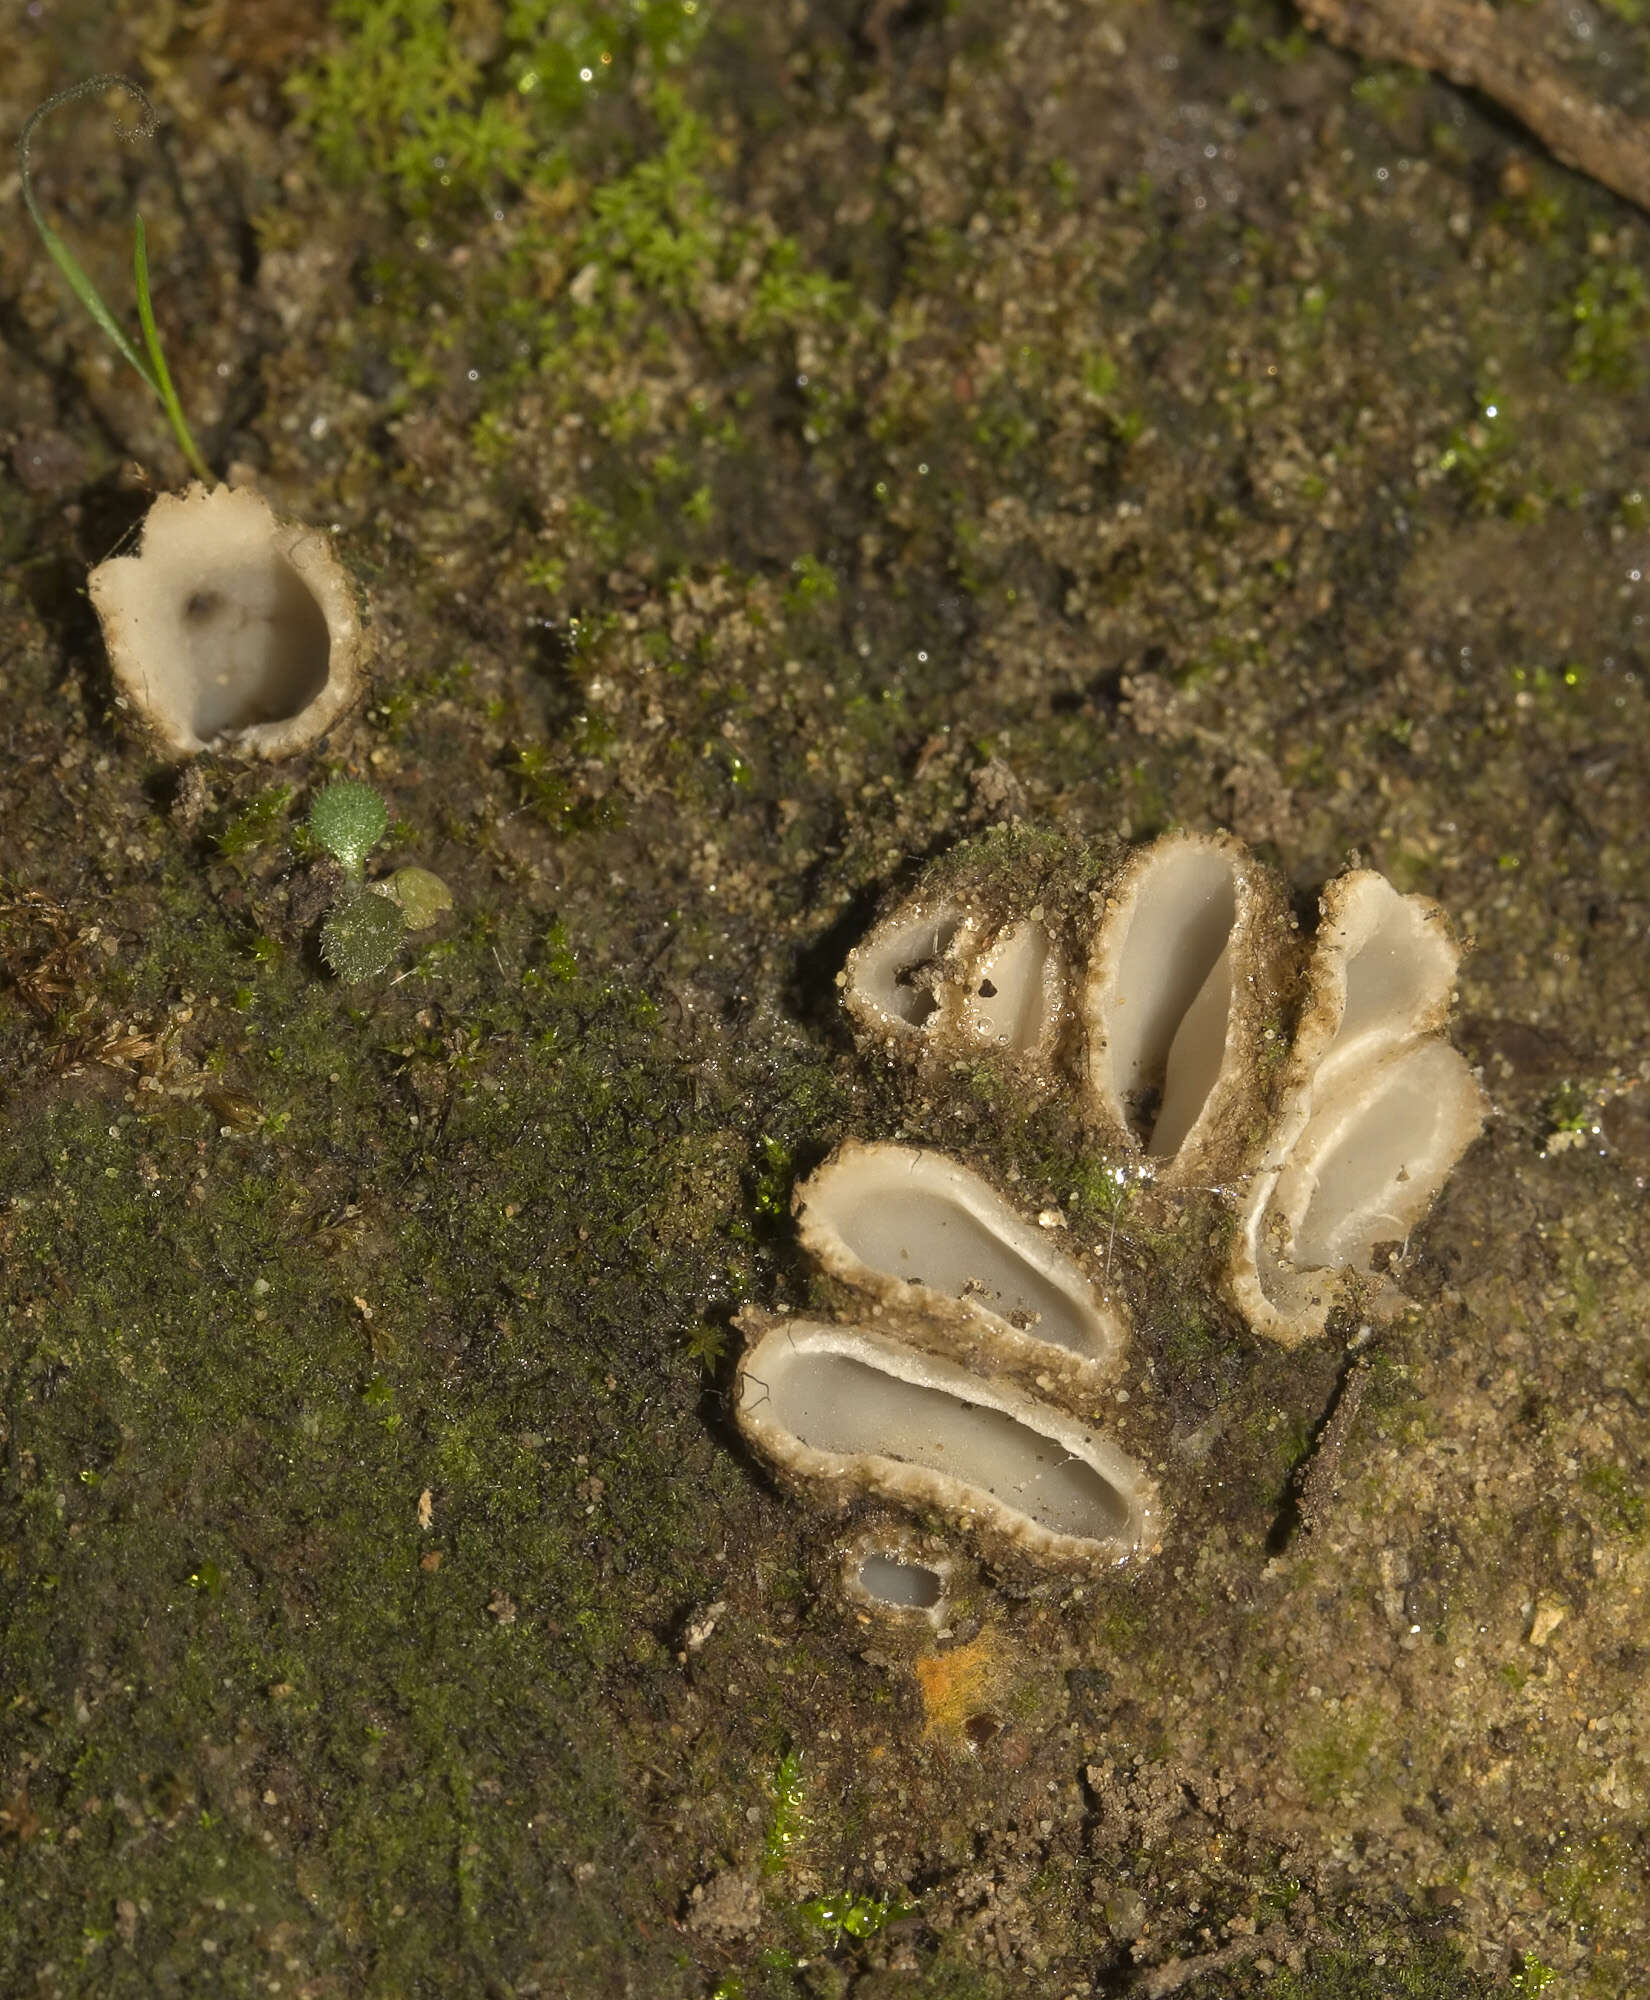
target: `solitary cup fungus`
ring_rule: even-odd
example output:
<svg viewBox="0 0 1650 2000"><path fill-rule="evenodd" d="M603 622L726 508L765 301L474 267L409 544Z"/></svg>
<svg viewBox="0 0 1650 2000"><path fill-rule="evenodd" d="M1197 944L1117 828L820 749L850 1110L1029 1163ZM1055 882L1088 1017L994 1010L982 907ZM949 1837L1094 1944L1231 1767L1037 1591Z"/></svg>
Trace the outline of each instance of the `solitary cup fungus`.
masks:
<svg viewBox="0 0 1650 2000"><path fill-rule="evenodd" d="M32 180L31 140L41 122L65 104L120 92L137 107L136 122L122 137L150 137L157 127L155 108L140 84L122 74L104 73L81 79L49 97L25 121L18 143L19 180L26 208L44 246L88 314L162 405L182 454L198 478L181 493L160 495L146 515L139 554L108 559L90 573L89 587L118 685L167 748L186 758L214 748L264 758L282 758L307 745L332 725L354 694L360 669L361 637L350 585L320 533L277 521L257 494L210 485L211 471L190 430L164 354L150 288L146 231L141 213L133 214L133 277L143 342L141 352L40 205Z"/></svg>
<svg viewBox="0 0 1650 2000"><path fill-rule="evenodd" d="M943 1580L939 1572L925 1565L907 1561L883 1551L872 1551L863 1556L854 1566L854 1581L868 1600L891 1609L931 1612L942 1602Z"/></svg>
<svg viewBox="0 0 1650 2000"><path fill-rule="evenodd" d="M192 484L182 494L158 496L146 515L138 554L113 557L90 572L89 585L117 684L167 748L185 758L211 749L276 760L304 748L331 727L354 697L362 670L363 642L351 584L321 531L276 520L266 502L254 492Z"/></svg>
<svg viewBox="0 0 1650 2000"><path fill-rule="evenodd" d="M1004 1383L859 1327L746 1313L742 1323L754 1336L741 1362L736 1417L745 1436L782 1472L844 1503L869 1491L940 1512L997 1549L1064 1563L1109 1565L1125 1560L1156 1541L1156 1493L1141 1468L1096 1432Z"/></svg>

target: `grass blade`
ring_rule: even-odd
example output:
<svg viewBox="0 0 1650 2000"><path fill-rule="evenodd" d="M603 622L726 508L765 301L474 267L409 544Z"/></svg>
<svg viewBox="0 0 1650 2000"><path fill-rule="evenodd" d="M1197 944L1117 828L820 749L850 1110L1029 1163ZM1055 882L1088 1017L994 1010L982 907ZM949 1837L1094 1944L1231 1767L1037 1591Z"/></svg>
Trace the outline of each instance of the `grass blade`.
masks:
<svg viewBox="0 0 1650 2000"><path fill-rule="evenodd" d="M134 345L67 244L48 223L34 194L29 147L36 126L57 108L87 97L121 89L138 103L138 120L132 128L116 128L123 139L152 137L156 127L154 107L141 86L124 75L106 73L86 78L45 100L26 120L17 143L21 188L27 211L48 253L90 317L161 402L192 472L210 486L214 479L189 430L161 348L150 293L145 229L140 215L134 215L134 267L139 313L148 359Z"/></svg>
<svg viewBox="0 0 1650 2000"><path fill-rule="evenodd" d="M197 477L208 486L214 485L213 476L202 457L188 427L161 348L150 292L145 227L140 213L134 213L134 275L140 321L153 374L152 380L143 369L162 402L184 456Z"/></svg>
<svg viewBox="0 0 1650 2000"><path fill-rule="evenodd" d="M31 189L25 188L25 198L37 229L48 252L88 314L157 395L162 395L160 385L68 246L46 222L34 203Z"/></svg>

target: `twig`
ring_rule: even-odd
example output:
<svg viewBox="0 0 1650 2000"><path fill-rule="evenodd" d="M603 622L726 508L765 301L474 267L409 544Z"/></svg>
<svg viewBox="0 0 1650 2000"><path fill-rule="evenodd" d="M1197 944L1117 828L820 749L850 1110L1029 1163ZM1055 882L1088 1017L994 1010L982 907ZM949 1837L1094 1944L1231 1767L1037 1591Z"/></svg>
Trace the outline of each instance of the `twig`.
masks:
<svg viewBox="0 0 1650 2000"><path fill-rule="evenodd" d="M1477 0L1298 0L1303 19L1334 43L1374 61L1397 63L1440 73L1459 86L1479 91L1526 126L1561 163L1587 175L1641 208L1650 211L1650 125L1586 95L1572 84L1561 67L1545 55L1510 17Z"/></svg>

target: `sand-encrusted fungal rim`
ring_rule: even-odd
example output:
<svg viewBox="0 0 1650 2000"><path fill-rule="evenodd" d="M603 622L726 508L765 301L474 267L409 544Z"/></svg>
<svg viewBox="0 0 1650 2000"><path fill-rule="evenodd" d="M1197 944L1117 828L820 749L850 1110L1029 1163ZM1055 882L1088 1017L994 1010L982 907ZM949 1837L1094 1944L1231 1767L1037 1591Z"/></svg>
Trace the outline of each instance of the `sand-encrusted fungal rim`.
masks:
<svg viewBox="0 0 1650 2000"><path fill-rule="evenodd" d="M978 925L963 901L944 895L905 901L875 925L847 955L842 978L843 1000L860 1031L896 1045L920 1046L949 1024L951 1013L940 991L931 993L932 1009L921 1021L914 1021L889 999L898 989L901 973L928 966L943 986L952 987L965 976L964 967L978 941Z"/></svg>
<svg viewBox="0 0 1650 2000"><path fill-rule="evenodd" d="M1441 905L1422 895L1402 893L1376 871L1355 868L1326 884L1305 975L1304 996L1277 1109L1258 1165L1250 1177L1226 1272L1226 1292L1253 1331L1289 1348L1322 1334L1330 1313L1355 1276L1348 1266L1297 1266L1287 1253L1292 1216L1272 1212L1275 1196L1320 1116L1350 1117L1358 1100L1372 1101L1396 1061L1430 1048L1448 1051L1437 1081L1450 1097L1453 1137L1439 1148L1427 1186L1419 1183L1404 1226L1419 1222L1483 1126L1489 1102L1463 1059L1443 1038L1463 946ZM1395 1306L1401 1298L1392 1284L1359 1273L1371 1309ZM1370 987L1386 990L1386 1010L1368 1008ZM1349 999L1355 1003L1355 1033L1344 1034Z"/></svg>
<svg viewBox="0 0 1650 2000"><path fill-rule="evenodd" d="M989 1556L1092 1569L1108 1568L1155 1552L1161 1541L1161 1508L1155 1484L1139 1465L1106 1438L1045 1402L1036 1401L997 1378L981 1378L941 1358L856 1326L767 1314L748 1308L737 1319L747 1341L736 1383L736 1420L745 1439L779 1474L840 1507L868 1494L941 1515L977 1542ZM953 1396L967 1406L997 1411L1086 1466L1119 1497L1126 1521L1121 1531L1099 1537L1057 1531L962 1478L872 1451L838 1452L808 1445L776 1415L767 1377L797 1352L838 1354L900 1381Z"/></svg>
<svg viewBox="0 0 1650 2000"><path fill-rule="evenodd" d="M1283 994L1296 949L1283 886L1233 835L1176 831L1153 841L1130 857L1105 891L1078 1003L1085 1040L1081 1082L1106 1145L1127 1159L1151 1159L1155 1176L1165 1186L1214 1179L1237 1170L1247 1149L1249 1116L1258 1094L1265 1034L1281 1020ZM1111 1054L1124 1019L1130 995L1117 992L1136 926L1154 886L1182 861L1213 860L1226 869L1234 908L1222 953L1231 979L1218 1066L1198 1111L1171 1152L1149 1156L1145 1139L1135 1131L1116 1079ZM1170 1057L1181 1029L1196 1010L1202 983L1166 1011L1160 1036Z"/></svg>
<svg viewBox="0 0 1650 2000"><path fill-rule="evenodd" d="M1323 1163L1334 1154L1361 1119L1375 1118L1395 1088L1422 1089L1435 1118L1413 1163L1404 1162L1407 1186L1380 1215L1393 1237L1406 1237L1427 1213L1459 1161L1482 1130L1489 1102L1463 1056L1437 1035L1420 1035L1384 1052L1378 1060L1337 1069L1280 1163L1256 1174L1234 1238L1227 1276L1228 1293L1253 1331L1290 1348L1321 1333L1335 1304L1354 1280L1363 1287L1367 1309L1388 1312L1401 1304L1401 1295L1387 1277L1360 1271L1348 1261L1315 1265L1294 1262L1294 1232L1304 1218Z"/></svg>
<svg viewBox="0 0 1650 2000"><path fill-rule="evenodd" d="M955 1557L935 1546L936 1537L922 1534L908 1524L885 1520L864 1526L845 1540L837 1553L838 1584L845 1602L858 1614L899 1627L942 1630L948 1622L957 1568ZM859 1578L865 1564L877 1556L933 1574L938 1584L938 1597L932 1606L900 1605L871 1593Z"/></svg>
<svg viewBox="0 0 1650 2000"><path fill-rule="evenodd" d="M822 1271L875 1304L901 1338L983 1373L1044 1371L1098 1386L1116 1377L1129 1345L1130 1325L1121 1301L1104 1294L1050 1238L1050 1232L1029 1219L981 1175L940 1151L891 1143L848 1140L796 1189L792 1199L801 1245ZM918 1189L928 1198L951 1200L1069 1302L1074 1320L1088 1331L1079 1345L1053 1340L1012 1322L978 1300L960 1297L866 1263L844 1237L842 1196L869 1180L887 1203L897 1203L903 1185Z"/></svg>

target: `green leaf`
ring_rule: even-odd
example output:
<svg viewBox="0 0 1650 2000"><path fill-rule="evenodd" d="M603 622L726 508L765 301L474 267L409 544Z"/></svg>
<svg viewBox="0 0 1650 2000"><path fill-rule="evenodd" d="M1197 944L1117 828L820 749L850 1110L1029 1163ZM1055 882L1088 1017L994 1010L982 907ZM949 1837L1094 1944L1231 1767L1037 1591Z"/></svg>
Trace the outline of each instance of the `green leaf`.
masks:
<svg viewBox="0 0 1650 2000"><path fill-rule="evenodd" d="M341 981L356 983L378 976L387 969L402 944L406 927L400 908L387 897L365 889L335 909L322 926L321 947L328 966Z"/></svg>
<svg viewBox="0 0 1650 2000"><path fill-rule="evenodd" d="M336 779L321 790L311 805L307 823L310 834L350 875L359 878L365 858L387 829L389 812L381 795L371 786L359 780Z"/></svg>
<svg viewBox="0 0 1650 2000"><path fill-rule="evenodd" d="M134 275L140 321L154 377L145 376L160 397L185 458L198 478L209 487L215 482L200 453L187 424L161 348L150 292L145 229L141 213L134 213Z"/></svg>
<svg viewBox="0 0 1650 2000"><path fill-rule="evenodd" d="M407 866L395 871L382 886L401 908L407 930L420 931L428 928L453 907L453 896L447 884L432 871L416 866Z"/></svg>
<svg viewBox="0 0 1650 2000"><path fill-rule="evenodd" d="M82 266L64 241L45 220L34 199L31 185L25 181L25 202L46 249L89 315L157 396L161 395L160 385L98 292Z"/></svg>

